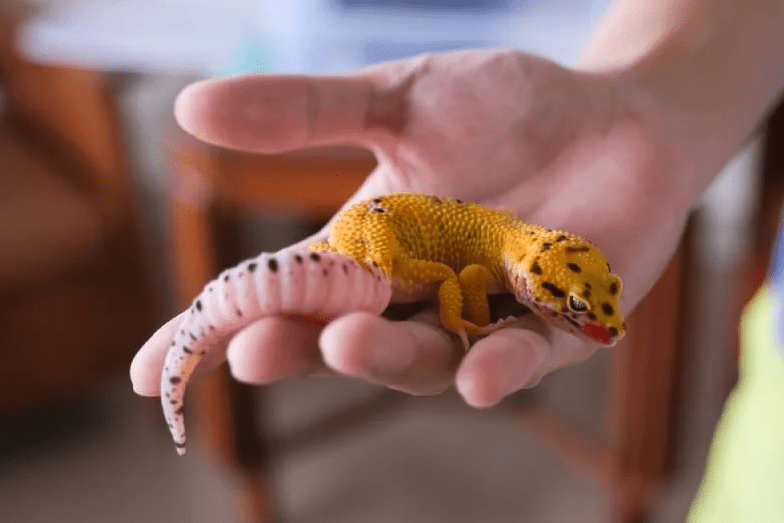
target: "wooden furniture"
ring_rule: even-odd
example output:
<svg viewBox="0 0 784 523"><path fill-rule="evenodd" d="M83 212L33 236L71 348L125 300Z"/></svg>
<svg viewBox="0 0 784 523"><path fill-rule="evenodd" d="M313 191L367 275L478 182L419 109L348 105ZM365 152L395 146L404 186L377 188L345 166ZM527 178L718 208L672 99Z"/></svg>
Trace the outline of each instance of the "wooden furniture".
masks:
<svg viewBox="0 0 784 523"><path fill-rule="evenodd" d="M376 164L371 154L359 150L329 149L272 156L247 155L207 147L184 136L173 150L175 177L168 202L168 223L173 254L176 300L181 308L186 308L192 299L226 262L219 263L213 217L217 214L257 214L260 210L277 211L317 221L326 221L355 190ZM194 400L191 404L197 412L195 417L212 453L221 461L237 472L239 503L248 521L275 521L274 500L269 475L272 442L266 439L262 421L258 415L258 387L250 387L232 380L225 365L215 373L194 383ZM305 445L317 433L322 437L358 420L375 415L393 402L392 394L383 394L367 404L335 414L294 439Z"/></svg>
<svg viewBox="0 0 784 523"><path fill-rule="evenodd" d="M103 75L80 70L31 64L19 56L13 44L16 26L30 12L16 2L0 3L0 91L4 94L6 109L0 118L0 246L0 393L0 415L13 415L31 407L41 406L76 397L108 376L126 374L131 357L154 327L153 309L143 257L142 238L137 224L134 192L125 161L118 117L113 103L111 86Z"/></svg>
<svg viewBox="0 0 784 523"><path fill-rule="evenodd" d="M689 263L689 231L681 247L657 285L628 321L630 334L613 352L609 437L607 445L599 445L579 435L540 404L527 401L513 407L513 416L550 446L562 453L569 461L582 466L609 489L609 521L620 523L641 522L666 475L671 451L682 347L681 330L686 319L682 302ZM251 155L221 150L186 140L176 152L177 188L172 192L170 222L181 306L185 306L218 271L211 221L214 211L237 212L282 209L309 218L326 220L355 189L375 165L371 156L356 152L318 151L276 156ZM266 472L269 460L269 442L264 440L253 406L253 389L234 383L225 370L200 384L203 394L197 394L198 413L219 456L241 472L242 498L250 521L271 521L274 513Z"/></svg>

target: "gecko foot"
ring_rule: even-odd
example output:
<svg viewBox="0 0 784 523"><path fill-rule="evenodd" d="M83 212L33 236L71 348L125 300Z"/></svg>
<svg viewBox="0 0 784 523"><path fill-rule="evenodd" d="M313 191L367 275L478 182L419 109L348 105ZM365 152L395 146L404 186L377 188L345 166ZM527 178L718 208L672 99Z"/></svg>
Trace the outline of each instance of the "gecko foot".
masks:
<svg viewBox="0 0 784 523"><path fill-rule="evenodd" d="M508 316L484 327L481 327L477 333L478 335L482 336L487 335L517 323L517 318L514 316Z"/></svg>

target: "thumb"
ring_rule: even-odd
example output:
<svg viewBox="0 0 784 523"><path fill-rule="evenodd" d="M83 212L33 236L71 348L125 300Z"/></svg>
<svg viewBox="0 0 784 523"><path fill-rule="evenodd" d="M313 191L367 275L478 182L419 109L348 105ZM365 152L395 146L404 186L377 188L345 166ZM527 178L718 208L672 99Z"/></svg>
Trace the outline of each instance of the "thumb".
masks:
<svg viewBox="0 0 784 523"><path fill-rule="evenodd" d="M185 88L175 102L175 118L185 130L203 141L228 148L260 153L281 152L301 148L322 145L349 144L372 147L379 138L398 133L405 124L405 93L409 82L400 76L400 64L386 64L353 75L339 76L318 76L257 74L197 82Z"/></svg>

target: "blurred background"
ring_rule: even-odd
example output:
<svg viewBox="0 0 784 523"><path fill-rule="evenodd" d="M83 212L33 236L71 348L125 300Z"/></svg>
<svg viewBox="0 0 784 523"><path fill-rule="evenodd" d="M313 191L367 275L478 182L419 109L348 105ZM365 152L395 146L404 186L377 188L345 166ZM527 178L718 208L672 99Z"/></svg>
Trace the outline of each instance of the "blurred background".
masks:
<svg viewBox="0 0 784 523"><path fill-rule="evenodd" d="M540 386L487 411L471 411L452 391L433 398L411 398L346 379L301 379L262 388L240 387L222 371L200 382L190 399L193 442L185 459L175 454L157 401L134 396L127 374L131 358L142 342L222 268L261 251L279 249L317 230L375 165L366 151L335 147L267 157L234 153L197 144L178 130L172 116L172 102L181 88L199 78L258 71L341 72L379 61L462 47L514 46L571 64L609 1L524 0L438 0L374 2L359 0L234 1L182 0L0 0L0 522L88 521L410 521L665 522L682 521L701 479L709 442L723 402L736 377L737 323L743 304L763 278L782 194L770 174L780 168L772 141L780 135L777 120L724 170L693 219L681 250L657 289L635 315L636 333L623 346L547 377Z"/></svg>

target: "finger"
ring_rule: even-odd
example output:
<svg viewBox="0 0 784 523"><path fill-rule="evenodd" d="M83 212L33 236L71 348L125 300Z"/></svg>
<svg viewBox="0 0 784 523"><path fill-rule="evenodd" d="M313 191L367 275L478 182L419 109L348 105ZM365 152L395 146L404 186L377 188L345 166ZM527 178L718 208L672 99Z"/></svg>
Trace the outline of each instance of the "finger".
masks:
<svg viewBox="0 0 784 523"><path fill-rule="evenodd" d="M457 345L454 337L447 333L429 318L419 315L407 321L394 322L369 313L359 312L346 315L325 326L320 338L322 356L326 364L338 373L357 377L398 390L418 395L439 393L450 386L454 378L454 374L463 352Z"/></svg>
<svg viewBox="0 0 784 523"><path fill-rule="evenodd" d="M181 313L170 320L156 331L151 337L139 350L132 361L130 369L130 373L134 391L138 394L144 396L160 396L161 375L166 354L171 346L171 342L184 314ZM216 347L211 349L198 363L193 375L198 376L211 372L225 360L225 349L219 342Z"/></svg>
<svg viewBox="0 0 784 523"><path fill-rule="evenodd" d="M383 82L377 80L383 72L347 76L315 77L296 75L249 75L223 79L197 82L185 88L175 102L175 116L181 127L201 140L221 146L253 152L271 153L318 145L347 144L369 146L374 139L403 128L404 110L404 97L401 89L382 87Z"/></svg>
<svg viewBox="0 0 784 523"><path fill-rule="evenodd" d="M144 396L160 396L161 374L166 354L181 319L182 313L170 320L156 331L140 349L133 359L130 368L130 375L134 391L138 394Z"/></svg>
<svg viewBox="0 0 784 523"><path fill-rule="evenodd" d="M489 407L495 405L508 395L522 388L535 385L538 380L538 372L545 362L550 351L550 342L541 333L527 328L509 327L498 331L476 342L464 359L457 372L455 381L457 389L468 405L479 408Z"/></svg>
<svg viewBox="0 0 784 523"><path fill-rule="evenodd" d="M232 374L240 381L253 384L267 384L287 377L300 376L322 367L318 345L318 337L323 325L306 319L289 318L281 316L272 316L255 322L236 334L227 346L227 358Z"/></svg>

